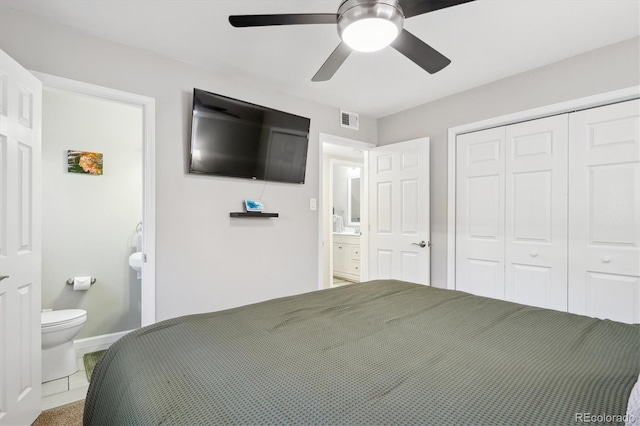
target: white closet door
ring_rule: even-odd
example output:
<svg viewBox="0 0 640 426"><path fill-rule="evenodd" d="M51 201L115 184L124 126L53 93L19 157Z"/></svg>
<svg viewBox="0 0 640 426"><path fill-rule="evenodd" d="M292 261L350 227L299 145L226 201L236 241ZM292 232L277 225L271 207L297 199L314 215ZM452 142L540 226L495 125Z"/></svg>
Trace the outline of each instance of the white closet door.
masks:
<svg viewBox="0 0 640 426"><path fill-rule="evenodd" d="M506 131L506 219L505 264L505 298L510 301L563 311L567 311L567 180L568 118L566 114L507 126Z"/></svg>
<svg viewBox="0 0 640 426"><path fill-rule="evenodd" d="M640 101L635 100L574 113L570 117L570 171L569 184L571 191L569 198L569 312L633 323L640 323Z"/></svg>
<svg viewBox="0 0 640 426"><path fill-rule="evenodd" d="M504 277L505 184L505 157L504 153L505 137L505 127L457 136L456 244L456 289L483 296L501 299L505 298Z"/></svg>

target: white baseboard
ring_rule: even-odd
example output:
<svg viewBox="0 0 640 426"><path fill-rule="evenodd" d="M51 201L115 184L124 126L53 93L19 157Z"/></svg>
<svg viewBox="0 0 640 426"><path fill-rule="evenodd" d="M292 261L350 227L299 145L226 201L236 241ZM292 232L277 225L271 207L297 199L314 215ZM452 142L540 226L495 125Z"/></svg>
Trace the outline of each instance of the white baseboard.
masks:
<svg viewBox="0 0 640 426"><path fill-rule="evenodd" d="M80 339L74 341L74 348L76 352L76 356L79 357L84 356L84 354L100 350L106 349L119 339L134 330L125 331L109 334Z"/></svg>
<svg viewBox="0 0 640 426"><path fill-rule="evenodd" d="M88 389L88 385L72 389L68 391L55 394L42 398L42 411L61 406L69 404L80 400L85 399Z"/></svg>

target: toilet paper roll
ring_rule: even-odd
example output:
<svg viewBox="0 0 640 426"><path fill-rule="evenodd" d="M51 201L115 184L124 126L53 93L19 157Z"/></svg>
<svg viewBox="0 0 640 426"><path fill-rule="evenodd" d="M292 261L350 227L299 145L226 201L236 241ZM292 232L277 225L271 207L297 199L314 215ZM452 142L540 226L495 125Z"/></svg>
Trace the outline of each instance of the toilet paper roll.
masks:
<svg viewBox="0 0 640 426"><path fill-rule="evenodd" d="M73 288L74 291L85 291L91 288L91 276L81 276L79 277L74 277L74 281Z"/></svg>

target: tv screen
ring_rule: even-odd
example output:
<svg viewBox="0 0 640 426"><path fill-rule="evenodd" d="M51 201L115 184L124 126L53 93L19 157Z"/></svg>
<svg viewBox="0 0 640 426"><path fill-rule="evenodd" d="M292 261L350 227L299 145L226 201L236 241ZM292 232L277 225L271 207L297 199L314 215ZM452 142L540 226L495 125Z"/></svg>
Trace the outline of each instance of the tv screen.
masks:
<svg viewBox="0 0 640 426"><path fill-rule="evenodd" d="M192 119L189 173L204 174L303 184L305 180L305 176L310 119L215 94L194 88Z"/></svg>

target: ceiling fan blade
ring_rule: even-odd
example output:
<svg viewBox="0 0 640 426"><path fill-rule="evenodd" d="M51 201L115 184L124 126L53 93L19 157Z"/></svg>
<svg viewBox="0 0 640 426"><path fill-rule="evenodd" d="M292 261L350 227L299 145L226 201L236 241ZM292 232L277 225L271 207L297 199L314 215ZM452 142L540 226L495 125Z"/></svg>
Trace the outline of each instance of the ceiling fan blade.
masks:
<svg viewBox="0 0 640 426"><path fill-rule="evenodd" d="M458 5L470 2L475 0L400 0L400 4L402 8L405 18L419 15L433 11Z"/></svg>
<svg viewBox="0 0 640 426"><path fill-rule="evenodd" d="M271 15L237 15L229 16L229 21L232 26L237 27L251 27L264 26L287 25L312 24L337 24L337 14L275 14Z"/></svg>
<svg viewBox="0 0 640 426"><path fill-rule="evenodd" d="M312 82L329 81L350 54L352 50L343 42L341 42L316 73L312 79Z"/></svg>
<svg viewBox="0 0 640 426"><path fill-rule="evenodd" d="M391 46L425 70L431 74L433 74L441 70L451 63L451 60L446 57L418 38L404 29L396 39L392 42Z"/></svg>

